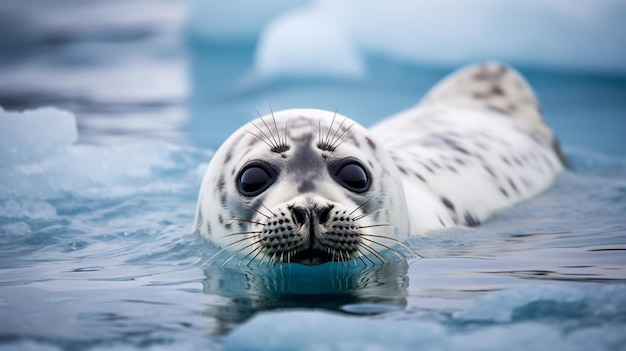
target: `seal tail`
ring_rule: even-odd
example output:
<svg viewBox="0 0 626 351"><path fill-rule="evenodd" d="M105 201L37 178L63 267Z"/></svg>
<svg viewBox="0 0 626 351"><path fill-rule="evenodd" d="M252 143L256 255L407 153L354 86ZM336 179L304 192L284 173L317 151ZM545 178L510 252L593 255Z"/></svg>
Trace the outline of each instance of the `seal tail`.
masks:
<svg viewBox="0 0 626 351"><path fill-rule="evenodd" d="M461 69L447 77L433 88L419 104L436 104L440 102L447 104L453 104L486 108L508 116L512 116L524 120L550 142L564 164L566 163L557 139L543 119L540 106L537 97L528 83L516 70L500 62L486 62L486 63L471 65Z"/></svg>

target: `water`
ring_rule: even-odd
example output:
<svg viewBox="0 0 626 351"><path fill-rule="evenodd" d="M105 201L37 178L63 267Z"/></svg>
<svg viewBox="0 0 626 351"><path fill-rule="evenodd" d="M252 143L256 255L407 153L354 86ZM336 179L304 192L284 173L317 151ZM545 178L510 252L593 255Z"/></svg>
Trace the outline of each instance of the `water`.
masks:
<svg viewBox="0 0 626 351"><path fill-rule="evenodd" d="M626 303L626 144L622 135L626 127L626 78L579 74L521 67L542 100L547 119L561 139L571 166L545 194L502 212L481 227L453 229L409 242L425 258L375 267L347 267L343 265L258 267L220 266L205 260L217 251L211 244L189 233L201 177L214 149L232 130L259 112L290 107L336 108L366 125L412 104L448 70L409 65L379 57L368 57L368 76L360 80L320 79L257 81L250 73L252 45L207 44L178 35L183 12L179 2L158 1L149 6L153 11L132 12L148 5L142 1L80 5L69 1L81 15L59 27L39 21L46 30L15 25L12 29L24 39L20 44L5 39L0 62L0 105L7 109L33 108L51 104L76 113L79 129L78 143L20 162L0 163L0 349L72 350L137 349L391 349L484 350L625 349ZM128 22L95 15L119 7L136 14ZM38 18L54 18L63 11L45 7L40 13L25 5L18 10ZM45 6L45 2L32 0L30 5Z"/></svg>

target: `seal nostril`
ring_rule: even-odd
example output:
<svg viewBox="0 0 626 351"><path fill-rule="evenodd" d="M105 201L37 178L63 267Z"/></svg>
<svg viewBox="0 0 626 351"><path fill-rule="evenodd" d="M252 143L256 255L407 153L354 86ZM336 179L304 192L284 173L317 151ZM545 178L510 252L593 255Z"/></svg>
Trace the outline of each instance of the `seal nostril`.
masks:
<svg viewBox="0 0 626 351"><path fill-rule="evenodd" d="M300 207L295 207L295 206L291 208L293 215L294 220L297 224L302 225L306 223L307 219L307 212L304 208Z"/></svg>
<svg viewBox="0 0 626 351"><path fill-rule="evenodd" d="M316 214L319 221L319 223L324 223L328 220L330 211L332 208L332 206L324 206L326 207L321 207L316 209Z"/></svg>

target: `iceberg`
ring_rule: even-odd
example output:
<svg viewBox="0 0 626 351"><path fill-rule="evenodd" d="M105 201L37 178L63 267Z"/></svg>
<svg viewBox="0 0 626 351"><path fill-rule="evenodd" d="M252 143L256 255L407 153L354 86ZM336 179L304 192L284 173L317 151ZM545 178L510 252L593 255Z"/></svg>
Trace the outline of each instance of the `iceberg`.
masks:
<svg viewBox="0 0 626 351"><path fill-rule="evenodd" d="M584 0L575 2L560 0L515 0L504 2L496 0L481 0L469 2L461 0L445 0L436 2L393 0L384 2L369 0L346 0L276 1L254 4L250 1L240 0L219 5L192 0L187 26L194 37L220 42L239 43L245 40L256 43L254 69L260 76L306 76L315 75L349 77L362 76L365 57L377 57L449 68L463 65L469 62L495 59L505 61L517 66L532 66L594 72L626 74L626 2L615 0Z"/></svg>

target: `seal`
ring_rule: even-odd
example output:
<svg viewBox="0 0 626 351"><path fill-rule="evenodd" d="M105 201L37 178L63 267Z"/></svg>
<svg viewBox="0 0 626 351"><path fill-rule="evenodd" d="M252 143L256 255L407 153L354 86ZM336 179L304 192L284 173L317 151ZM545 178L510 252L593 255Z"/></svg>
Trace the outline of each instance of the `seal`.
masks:
<svg viewBox="0 0 626 351"><path fill-rule="evenodd" d="M497 211L545 191L563 168L563 161L556 138L541 116L538 101L528 83L512 68L497 62L489 62L462 69L440 82L415 106L386 119L367 129L350 119L335 112L311 109L296 109L273 112L250 122L233 133L215 153L208 167L200 189L194 230L230 253L225 262L238 256L238 264L289 262L313 265L331 261L361 260L365 265L389 261L388 254L405 258L402 248L411 251L404 243L412 236L426 234L457 225L475 226L485 221Z"/></svg>

